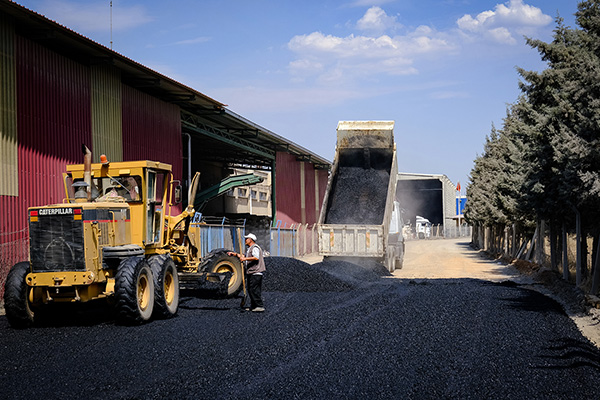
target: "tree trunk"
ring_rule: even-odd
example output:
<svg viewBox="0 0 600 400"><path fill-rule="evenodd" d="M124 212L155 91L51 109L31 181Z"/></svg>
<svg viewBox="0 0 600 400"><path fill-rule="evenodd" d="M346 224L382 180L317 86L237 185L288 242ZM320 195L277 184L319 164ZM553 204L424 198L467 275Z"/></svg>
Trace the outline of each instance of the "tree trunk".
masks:
<svg viewBox="0 0 600 400"><path fill-rule="evenodd" d="M595 272L597 264L598 250L598 244L600 237L599 239L598 233L594 233L593 236L592 251L592 255L591 259L592 263L590 270L590 274L592 277Z"/></svg>
<svg viewBox="0 0 600 400"><path fill-rule="evenodd" d="M535 257L535 261L538 265L543 266L545 259L545 220L539 220L537 226L538 224L538 234L536 242Z"/></svg>
<svg viewBox="0 0 600 400"><path fill-rule="evenodd" d="M511 229L507 226L505 226L504 229L504 245L503 252L504 256L508 256L510 252L509 245L509 229Z"/></svg>
<svg viewBox="0 0 600 400"><path fill-rule="evenodd" d="M593 256L594 261L593 268L593 278L591 292L592 295L596 295L598 291L600 284L600 270L599 266L600 244L600 240L597 234L594 238L595 245L594 248L594 258Z"/></svg>
<svg viewBox="0 0 600 400"><path fill-rule="evenodd" d="M568 258L567 235L566 224L564 221L562 224L562 257L563 275L563 279L567 281L569 280L569 273Z"/></svg>
<svg viewBox="0 0 600 400"><path fill-rule="evenodd" d="M558 270L558 257L557 253L558 245L558 237L556 227L557 223L555 221L550 223L549 229L550 233L550 255L551 269L554 271Z"/></svg>
<svg viewBox="0 0 600 400"><path fill-rule="evenodd" d="M589 251L588 246L588 236L587 231L584 229L582 224L581 239L581 259L582 283L589 277L589 273L588 258L587 256Z"/></svg>
<svg viewBox="0 0 600 400"><path fill-rule="evenodd" d="M531 259L532 253L536 245L537 237L538 239L538 234L539 226L537 226L531 241L531 244L527 252L525 260L528 261L532 260Z"/></svg>
<svg viewBox="0 0 600 400"><path fill-rule="evenodd" d="M511 255L513 258L515 257L518 250L517 239L517 235L516 230L517 225L514 223L513 222L512 229L512 246Z"/></svg>
<svg viewBox="0 0 600 400"><path fill-rule="evenodd" d="M580 213L576 208L576 269L576 286L580 286L583 280L582 271L582 256L581 223L581 217Z"/></svg>

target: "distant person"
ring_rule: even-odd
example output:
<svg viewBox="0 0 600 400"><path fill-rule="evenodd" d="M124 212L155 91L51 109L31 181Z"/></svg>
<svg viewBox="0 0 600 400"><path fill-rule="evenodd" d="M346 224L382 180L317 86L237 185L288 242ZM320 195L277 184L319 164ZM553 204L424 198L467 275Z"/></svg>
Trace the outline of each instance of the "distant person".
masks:
<svg viewBox="0 0 600 400"><path fill-rule="evenodd" d="M254 312L265 312L262 296L262 286L263 274L266 270L263 256L263 252L256 242L257 238L254 234L250 233L245 236L245 243L248 248L245 256L238 253L230 252L227 254L237 256L243 262L245 262L245 277L248 293L250 300L250 304L248 304L248 300L244 299L242 306L245 310L249 309Z"/></svg>

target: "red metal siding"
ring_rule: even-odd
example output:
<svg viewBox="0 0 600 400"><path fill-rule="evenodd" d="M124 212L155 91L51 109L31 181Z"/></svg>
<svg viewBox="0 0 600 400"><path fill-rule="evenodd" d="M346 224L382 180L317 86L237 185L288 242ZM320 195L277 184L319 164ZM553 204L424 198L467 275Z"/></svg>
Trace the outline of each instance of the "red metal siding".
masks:
<svg viewBox="0 0 600 400"><path fill-rule="evenodd" d="M123 161L146 160L159 161L173 166L174 179L180 180L182 176L182 147L180 110L178 106L166 103L160 100L123 84L122 94L123 152Z"/></svg>
<svg viewBox="0 0 600 400"><path fill-rule="evenodd" d="M296 156L282 152L278 152L276 157L276 219L281 222L281 226L303 223L302 219L301 198L301 173L300 168L304 166L304 181L305 187L304 191L305 201L305 219L304 223L311 224L318 222L320 210L327 185L328 175L328 171L324 170L317 170L317 182L315 182L315 170L313 164L306 162L303 163L296 160ZM319 197L318 204L315 204L316 190L318 184Z"/></svg>
<svg viewBox="0 0 600 400"><path fill-rule="evenodd" d="M305 215L306 217L305 221L302 221L303 223L312 224L316 222L317 217L314 216L316 215L315 208L315 172L313 164L305 162L304 164L305 174L305 205L306 211Z"/></svg>
<svg viewBox="0 0 600 400"><path fill-rule="evenodd" d="M19 148L19 201L16 205L15 213L22 213L12 226L25 227L25 209L30 206L61 202L64 197L62 186L62 174L67 163L82 162L81 143L91 145L91 131L89 73L87 68L48 50L28 40L16 35L17 120Z"/></svg>
<svg viewBox="0 0 600 400"><path fill-rule="evenodd" d="M4 263L10 264L27 258L27 249L25 245L27 238L27 207L61 202L65 196L62 187L62 174L67 163L82 162L81 144L85 143L91 146L91 133L89 72L87 68L48 50L37 44L15 34L15 58L16 68L19 190L18 197L10 196L0 196L0 225L1 229L0 241L9 252L3 252Z"/></svg>
<svg viewBox="0 0 600 400"><path fill-rule="evenodd" d="M295 156L284 152L277 152L276 157L276 217L277 221L281 221L281 226L296 224L301 222L300 179L300 163L296 161Z"/></svg>

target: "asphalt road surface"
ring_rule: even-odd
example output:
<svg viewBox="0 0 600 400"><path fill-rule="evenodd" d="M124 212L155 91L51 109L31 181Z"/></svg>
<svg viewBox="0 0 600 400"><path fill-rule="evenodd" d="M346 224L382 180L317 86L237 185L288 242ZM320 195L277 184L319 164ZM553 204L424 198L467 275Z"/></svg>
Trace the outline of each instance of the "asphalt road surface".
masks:
<svg viewBox="0 0 600 400"><path fill-rule="evenodd" d="M238 299L216 300L184 297L177 317L134 327L117 326L108 312L87 309L28 330L11 330L4 315L0 317L0 399L92 399L323 399L440 399L600 399L600 351L583 337L558 303L510 278L514 273L480 257L461 240L409 242L405 268L388 277L372 265L360 267L340 262L319 262L312 266L297 260L270 258L265 283L265 313L240 312Z"/></svg>

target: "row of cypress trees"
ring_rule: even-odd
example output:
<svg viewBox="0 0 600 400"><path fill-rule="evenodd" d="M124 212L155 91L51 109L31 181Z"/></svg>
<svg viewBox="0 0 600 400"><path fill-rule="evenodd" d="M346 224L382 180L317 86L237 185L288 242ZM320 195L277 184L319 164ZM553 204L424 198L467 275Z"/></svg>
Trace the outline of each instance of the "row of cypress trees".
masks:
<svg viewBox="0 0 600 400"><path fill-rule="evenodd" d="M529 71L519 68L521 94L515 102L509 106L501 128L492 127L491 132L486 138L482 154L475 159L467 191L466 220L473 225L493 227L516 226L523 232L532 233L542 219L550 229L551 258L553 266L557 265L563 247L560 240L562 231L581 234L577 240L578 267L577 284L591 276L591 268L587 269L587 237L594 237L594 254L600 233L600 1L580 1L575 15L577 28L566 27L562 18L557 17L552 43L527 38L528 45L537 50L548 67L541 72Z"/></svg>

